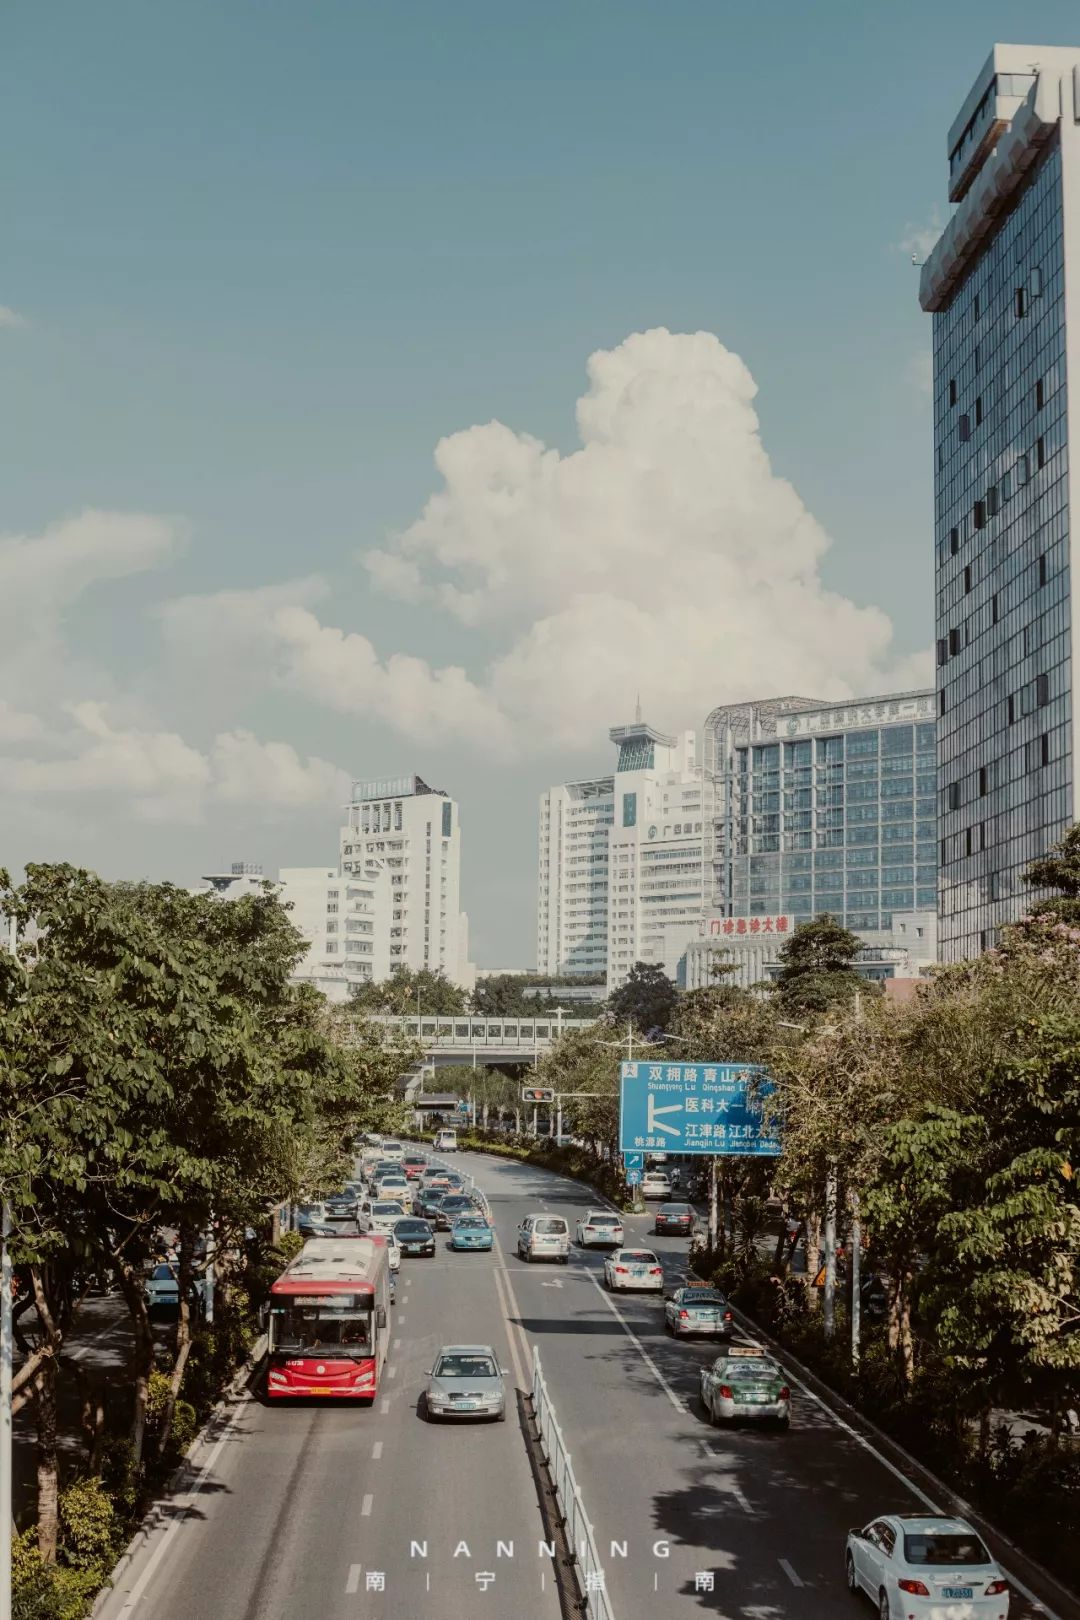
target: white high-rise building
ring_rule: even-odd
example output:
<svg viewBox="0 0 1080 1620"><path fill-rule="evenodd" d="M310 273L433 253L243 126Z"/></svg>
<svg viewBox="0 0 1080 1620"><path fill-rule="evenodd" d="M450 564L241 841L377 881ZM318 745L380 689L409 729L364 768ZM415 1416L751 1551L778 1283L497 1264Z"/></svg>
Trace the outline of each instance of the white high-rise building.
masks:
<svg viewBox="0 0 1080 1620"><path fill-rule="evenodd" d="M341 873L365 873L374 862L385 868L389 882L388 965L441 972L451 981L471 989L475 971L468 959L468 921L460 906L460 825L457 803L440 790L433 790L418 775L400 778L354 783L352 801L346 808L347 823L341 830Z"/></svg>
<svg viewBox="0 0 1080 1620"><path fill-rule="evenodd" d="M315 982L333 999L344 999L352 985L381 981L390 975L390 876L383 865L373 861L365 868L344 874L335 868L281 868L279 897L290 906L290 919L309 942L308 954L296 969L294 977Z"/></svg>
<svg viewBox="0 0 1080 1620"><path fill-rule="evenodd" d="M702 906L703 835L702 780L693 731L665 735L642 721L639 714L633 724L610 730L618 752L614 775L553 786L540 799L537 972L555 974L605 972L609 991L623 983L637 960L662 964L671 978L683 979L687 944L698 935Z"/></svg>

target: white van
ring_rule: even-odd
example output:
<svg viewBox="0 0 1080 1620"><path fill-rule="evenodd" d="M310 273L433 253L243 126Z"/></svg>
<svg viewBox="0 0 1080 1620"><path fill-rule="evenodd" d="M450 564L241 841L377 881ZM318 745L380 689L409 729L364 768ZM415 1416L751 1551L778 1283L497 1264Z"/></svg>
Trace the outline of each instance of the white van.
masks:
<svg viewBox="0 0 1080 1620"><path fill-rule="evenodd" d="M447 1128L441 1128L436 1134L434 1145L435 1151L448 1152L454 1152L458 1150L457 1129Z"/></svg>
<svg viewBox="0 0 1080 1620"><path fill-rule="evenodd" d="M570 1244L570 1235L567 1221L563 1217L544 1214L534 1214L526 1217L518 1228L517 1243L517 1252L522 1259L529 1261L542 1258L553 1258L564 1264L568 1263Z"/></svg>

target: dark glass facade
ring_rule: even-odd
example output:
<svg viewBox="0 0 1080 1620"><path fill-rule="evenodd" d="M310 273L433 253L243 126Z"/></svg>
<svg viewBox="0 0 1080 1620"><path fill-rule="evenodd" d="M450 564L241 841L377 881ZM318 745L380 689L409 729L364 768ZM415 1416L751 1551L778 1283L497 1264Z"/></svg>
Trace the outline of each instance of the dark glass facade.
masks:
<svg viewBox="0 0 1080 1620"><path fill-rule="evenodd" d="M1072 818L1070 596L1062 171L1058 137L1042 153L1012 211L987 236L985 249L946 307L934 315L935 512L940 875L939 954L947 961L970 957L993 943L998 926L1022 912L1026 891L1019 878L1025 864L1056 840Z"/></svg>

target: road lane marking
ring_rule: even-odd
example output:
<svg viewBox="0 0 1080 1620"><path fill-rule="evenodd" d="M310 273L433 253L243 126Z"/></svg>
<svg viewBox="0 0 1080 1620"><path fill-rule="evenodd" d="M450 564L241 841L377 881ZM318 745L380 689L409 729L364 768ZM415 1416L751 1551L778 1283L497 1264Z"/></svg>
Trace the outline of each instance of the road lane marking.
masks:
<svg viewBox="0 0 1080 1620"><path fill-rule="evenodd" d="M541 1283L543 1287L560 1289L564 1286L561 1280L552 1280Z"/></svg>
<svg viewBox="0 0 1080 1620"><path fill-rule="evenodd" d="M397 1370L396 1365L391 1365L388 1370L387 1376L391 1378L395 1377Z"/></svg>
<svg viewBox="0 0 1080 1620"><path fill-rule="evenodd" d="M345 1591L347 1595L351 1595L355 1594L359 1591L360 1579L362 1572L362 1564L355 1563L350 1565Z"/></svg>
<svg viewBox="0 0 1080 1620"><path fill-rule="evenodd" d="M665 1378L649 1353L621 1313L608 1293L601 1287L594 1274L590 1272L589 1277L603 1301L614 1316L648 1368L676 1410L683 1415L689 1410L684 1399L677 1394Z"/></svg>
<svg viewBox="0 0 1080 1620"><path fill-rule="evenodd" d="M182 1507L167 1528L120 1611L119 1620L123 1620L136 1608L173 1537L186 1518L203 1487L212 1468L228 1440L241 1414L252 1399L249 1393L245 1392L213 1447Z"/></svg>
<svg viewBox="0 0 1080 1620"><path fill-rule="evenodd" d="M383 1452L383 1441L377 1441L373 1443L372 1454L372 1460L379 1460Z"/></svg>
<svg viewBox="0 0 1080 1620"><path fill-rule="evenodd" d="M402 1344L402 1340L400 1337L396 1337L393 1341L392 1347L395 1351L400 1349Z"/></svg>
<svg viewBox="0 0 1080 1620"><path fill-rule="evenodd" d="M517 1386L523 1391L531 1390L531 1354L524 1331L520 1326L520 1312L497 1234L493 1240L501 1262L501 1268L493 1268L493 1277L506 1332L509 1349ZM521 1337L521 1348L518 1342L519 1332Z"/></svg>
<svg viewBox="0 0 1080 1620"><path fill-rule="evenodd" d="M387 1414L390 1409L390 1401L388 1397L384 1397L381 1401L381 1405L380 1409L382 1414Z"/></svg>
<svg viewBox="0 0 1080 1620"><path fill-rule="evenodd" d="M795 1587L802 1587L804 1584L788 1560L781 1558L778 1561L781 1568L791 1583Z"/></svg>
<svg viewBox="0 0 1080 1620"><path fill-rule="evenodd" d="M403 1313L399 1313L397 1320L400 1326L405 1323L405 1317Z"/></svg>
<svg viewBox="0 0 1080 1620"><path fill-rule="evenodd" d="M361 1508L361 1516L371 1516L373 1501L373 1495L369 1493L363 1496Z"/></svg>

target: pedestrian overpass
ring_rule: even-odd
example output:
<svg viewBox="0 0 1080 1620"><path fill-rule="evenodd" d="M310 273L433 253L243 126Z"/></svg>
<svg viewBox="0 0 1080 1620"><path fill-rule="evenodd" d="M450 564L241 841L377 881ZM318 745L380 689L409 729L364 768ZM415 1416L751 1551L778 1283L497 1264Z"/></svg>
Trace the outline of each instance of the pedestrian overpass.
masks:
<svg viewBox="0 0 1080 1620"><path fill-rule="evenodd" d="M512 1062L527 1064L547 1052L561 1035L590 1028L596 1020L588 1018L573 1018L550 1014L534 1018L507 1017L375 1015L364 1020L399 1034L401 1041L420 1044L429 1066L469 1063L474 1066Z"/></svg>

